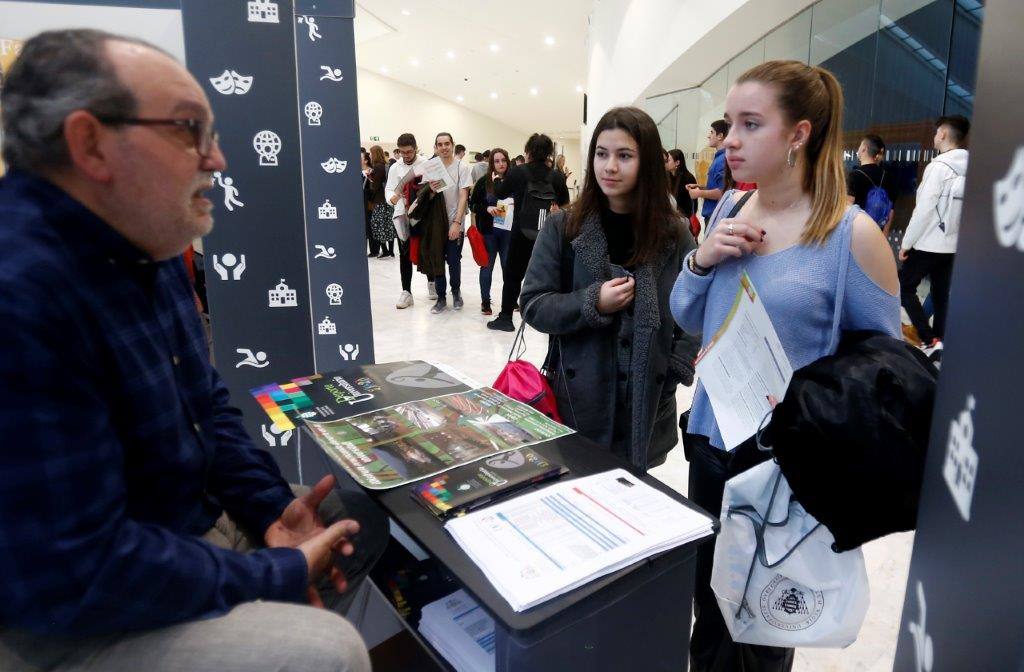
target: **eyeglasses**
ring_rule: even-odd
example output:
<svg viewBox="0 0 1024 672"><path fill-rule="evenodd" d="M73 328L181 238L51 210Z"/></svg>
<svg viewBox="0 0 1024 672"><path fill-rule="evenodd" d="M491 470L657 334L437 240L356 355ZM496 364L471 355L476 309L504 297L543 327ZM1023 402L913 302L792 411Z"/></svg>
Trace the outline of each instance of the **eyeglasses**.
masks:
<svg viewBox="0 0 1024 672"><path fill-rule="evenodd" d="M191 134L193 146L201 157L205 159L210 158L214 144L218 142L219 136L207 120L193 119L156 119L108 116L96 116L100 122L107 125L160 126L173 126L181 129L185 129Z"/></svg>

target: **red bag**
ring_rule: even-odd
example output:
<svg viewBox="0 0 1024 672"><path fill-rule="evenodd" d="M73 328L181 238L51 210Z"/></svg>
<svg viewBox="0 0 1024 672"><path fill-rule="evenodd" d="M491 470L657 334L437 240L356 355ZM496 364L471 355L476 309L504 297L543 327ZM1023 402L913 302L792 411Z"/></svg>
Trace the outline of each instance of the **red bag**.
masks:
<svg viewBox="0 0 1024 672"><path fill-rule="evenodd" d="M547 378L532 363L520 358L525 350L524 331L526 323L522 320L519 329L514 340L508 361L493 384L493 388L511 398L529 405L557 422L562 422L557 406L556 398ZM517 356L513 362L512 356Z"/></svg>
<svg viewBox="0 0 1024 672"><path fill-rule="evenodd" d="M689 221L690 230L695 240L695 242L698 237L701 229L701 225L699 220L696 214L692 214Z"/></svg>
<svg viewBox="0 0 1024 672"><path fill-rule="evenodd" d="M505 394L511 398L529 405L557 422L562 422L558 411L554 393L548 381L532 363L521 358L507 363L492 386L496 390Z"/></svg>
<svg viewBox="0 0 1024 672"><path fill-rule="evenodd" d="M414 265L418 266L420 262L420 244L421 240L420 236L410 236L409 241L409 256L411 261Z"/></svg>
<svg viewBox="0 0 1024 672"><path fill-rule="evenodd" d="M482 234L476 226L472 226L468 229L467 236L471 247L473 259L479 267L484 268L489 265L489 255L486 247L486 243Z"/></svg>

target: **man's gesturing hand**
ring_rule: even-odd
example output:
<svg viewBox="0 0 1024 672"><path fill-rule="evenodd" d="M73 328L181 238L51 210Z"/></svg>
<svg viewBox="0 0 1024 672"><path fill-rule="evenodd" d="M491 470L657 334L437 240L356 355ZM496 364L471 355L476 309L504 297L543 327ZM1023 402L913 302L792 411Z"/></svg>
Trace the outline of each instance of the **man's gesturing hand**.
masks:
<svg viewBox="0 0 1024 672"><path fill-rule="evenodd" d="M348 587L344 575L332 563L334 554L351 555L353 548L349 538L358 532L359 526L355 520L342 520L326 529L318 513L318 509L321 503L334 487L335 481L333 475L327 475L306 494L293 500L278 519L269 526L264 535L264 541L268 547L287 547L300 549L306 557L309 573L309 581L312 585L329 568L331 581L340 593ZM311 584L310 589L310 600L314 605L322 606L319 596Z"/></svg>
<svg viewBox="0 0 1024 672"><path fill-rule="evenodd" d="M316 583L321 576L328 572L332 583L339 594L347 590L347 581L344 575L334 564L335 554L339 553L346 556L351 555L354 550L349 538L358 532L359 526L355 520L341 520L300 544L297 548L305 555L308 568L308 579L310 584L307 589L307 596L313 606L323 607L323 603L315 587Z"/></svg>

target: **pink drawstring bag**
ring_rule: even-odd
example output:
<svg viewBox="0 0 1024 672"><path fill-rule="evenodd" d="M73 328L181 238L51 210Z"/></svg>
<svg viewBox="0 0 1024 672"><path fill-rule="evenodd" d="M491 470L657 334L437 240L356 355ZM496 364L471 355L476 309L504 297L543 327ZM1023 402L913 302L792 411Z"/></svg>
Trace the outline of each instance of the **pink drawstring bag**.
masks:
<svg viewBox="0 0 1024 672"><path fill-rule="evenodd" d="M520 327L513 342L508 361L491 387L511 398L529 405L557 422L563 423L558 411L555 395L547 379L536 366L521 357L525 349L524 333L525 321L521 321ZM522 345L517 354L517 348Z"/></svg>

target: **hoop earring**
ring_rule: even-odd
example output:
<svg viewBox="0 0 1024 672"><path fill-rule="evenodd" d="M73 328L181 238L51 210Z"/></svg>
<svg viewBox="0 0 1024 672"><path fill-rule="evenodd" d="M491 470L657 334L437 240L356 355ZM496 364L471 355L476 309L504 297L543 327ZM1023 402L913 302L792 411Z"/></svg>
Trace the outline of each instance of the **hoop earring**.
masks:
<svg viewBox="0 0 1024 672"><path fill-rule="evenodd" d="M787 153L786 161L789 168L795 168L796 158L793 147L790 147Z"/></svg>

